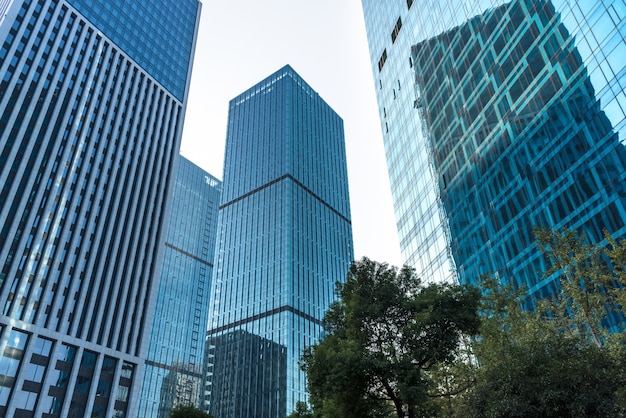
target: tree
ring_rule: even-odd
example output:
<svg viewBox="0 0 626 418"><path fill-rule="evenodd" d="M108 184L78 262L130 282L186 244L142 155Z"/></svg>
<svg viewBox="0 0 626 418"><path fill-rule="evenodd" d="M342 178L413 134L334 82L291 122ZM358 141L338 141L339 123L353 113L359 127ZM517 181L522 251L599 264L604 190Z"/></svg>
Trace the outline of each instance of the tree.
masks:
<svg viewBox="0 0 626 418"><path fill-rule="evenodd" d="M557 275L562 291L552 308L552 315L562 318L568 329L563 331L578 334L581 338L590 340L600 348L604 345L616 331L623 331L626 305L626 251L623 240L616 241L605 230L605 239L609 245L589 244L586 237L571 230L565 230L553 232L549 230L536 229L537 244L550 265L549 269L544 273L544 279Z"/></svg>
<svg viewBox="0 0 626 418"><path fill-rule="evenodd" d="M625 403L626 371L623 324L624 312L626 252L623 241L615 241L605 232L606 245L593 245L574 231L553 231L536 230L537 243L549 265L544 275L545 279L558 278L561 290L555 298L537 301L533 312L522 309L525 296L523 291L504 286L492 279L486 278L482 285L483 290L480 338L472 345L480 366L476 375L476 385L466 400L467 415L471 417L504 417L541 416L548 417L623 416ZM611 324L611 318L619 319Z"/></svg>
<svg viewBox="0 0 626 418"><path fill-rule="evenodd" d="M480 336L473 346L480 365L477 370L476 385L467 397L465 408L467 417L526 417L530 416L553 417L619 417L618 391L622 384L618 363L608 350L603 349L590 340L585 343L575 335L563 332L561 321L549 316L549 303L540 305L535 312L525 311L520 307L521 293L497 284L491 279L484 283L485 295L482 302L483 314Z"/></svg>
<svg viewBox="0 0 626 418"><path fill-rule="evenodd" d="M460 347L455 354L454 359L450 362L443 362L427 373L435 389L430 391L429 396L434 407L430 409L439 416L449 418L466 418L464 406L464 398L475 384L478 364L472 350L472 338L464 338Z"/></svg>
<svg viewBox="0 0 626 418"><path fill-rule="evenodd" d="M212 418L211 415L199 409L192 405L177 405L173 410L171 414L171 418Z"/></svg>
<svg viewBox="0 0 626 418"><path fill-rule="evenodd" d="M295 411L291 413L288 417L289 418L314 418L314 414L313 413L309 408L307 402L297 401Z"/></svg>
<svg viewBox="0 0 626 418"><path fill-rule="evenodd" d="M434 406L429 398L446 395L432 378L432 373L446 363L452 363L459 349L461 337L475 334L479 324L477 313L479 294L476 289L444 284L423 285L410 267L399 269L364 258L351 266L346 282L337 286L338 301L332 304L324 319L325 334L323 340L306 350L302 362L303 370L307 373L311 403L315 417L388 417L392 416L413 418L426 414L432 415Z"/></svg>
<svg viewBox="0 0 626 418"><path fill-rule="evenodd" d="M617 393L620 381L614 373L616 363L606 352L593 345L582 346L574 339L564 334L556 334L552 339L529 341L525 344L511 344L507 349L505 361L481 365L476 385L468 399L468 416L475 417L618 417Z"/></svg>

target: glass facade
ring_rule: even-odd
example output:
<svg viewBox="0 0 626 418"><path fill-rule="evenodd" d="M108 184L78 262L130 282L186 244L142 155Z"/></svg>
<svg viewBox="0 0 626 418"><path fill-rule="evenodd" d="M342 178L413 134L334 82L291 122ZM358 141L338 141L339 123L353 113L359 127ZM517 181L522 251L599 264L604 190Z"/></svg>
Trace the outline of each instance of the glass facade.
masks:
<svg viewBox="0 0 626 418"><path fill-rule="evenodd" d="M121 48L125 53L176 97L182 101L185 93L193 51L196 21L199 17L199 4L197 0L147 0L141 1L115 0L100 1L86 0L66 0L80 13L93 24L106 36Z"/></svg>
<svg viewBox="0 0 626 418"><path fill-rule="evenodd" d="M353 255L343 121L290 67L286 66L230 101L216 265L212 286L210 318L207 342L208 377L206 393L207 409L216 417L283 417L292 412L297 400L306 400L306 377L297 365L303 349L316 341L322 331L321 319L334 297L335 282L344 280Z"/></svg>
<svg viewBox="0 0 626 418"><path fill-rule="evenodd" d="M217 228L218 207L220 202L221 182L185 158L180 157L172 195L172 203L165 242L162 271L155 301L156 307L152 323L142 387L140 396L138 417L155 418L169 418L173 407L179 404L193 404L200 407L202 391L202 365L204 358L205 335L208 319L209 297Z"/></svg>
<svg viewBox="0 0 626 418"><path fill-rule="evenodd" d="M604 227L616 237L626 237L625 179L626 99L626 4L623 0L586 2L517 0L509 2L496 1L394 2L394 7L363 0L363 4L393 192L404 256L427 280L438 267L438 259L451 259L452 277L464 283L474 283L482 273L496 273L501 280L526 286L532 296L547 296L556 290L552 280L540 281L537 272L543 269L542 260L533 243L532 226L577 228L598 242ZM423 200L419 189L432 186L438 217L424 216L432 199ZM433 226L444 230L442 243L428 239ZM420 160L403 159L407 149L424 157ZM405 95L397 94L403 82L408 82ZM394 39L393 32L400 17L403 23Z"/></svg>
<svg viewBox="0 0 626 418"><path fill-rule="evenodd" d="M411 47L421 39L438 32L437 26L444 20L442 16L432 15L432 10L444 6L450 15L449 20L460 12L443 1L422 1L390 0L383 2L372 0L362 0L363 7L386 157L401 252L405 263L414 267L422 279L438 282L456 280L456 266L450 250L450 238L445 211L439 199L439 186L429 156L429 150L422 135L423 125L415 110L415 79L411 58Z"/></svg>
<svg viewBox="0 0 626 418"><path fill-rule="evenodd" d="M164 235L161 220L165 215L182 128L184 102L145 70L132 56L69 3L61 0L0 1L0 137L0 381L0 416L41 417L114 417L136 416L137 378L143 367L146 334L149 329L154 290L160 267L160 250ZM161 21L152 20L155 31ZM188 40L191 52L195 37Z"/></svg>

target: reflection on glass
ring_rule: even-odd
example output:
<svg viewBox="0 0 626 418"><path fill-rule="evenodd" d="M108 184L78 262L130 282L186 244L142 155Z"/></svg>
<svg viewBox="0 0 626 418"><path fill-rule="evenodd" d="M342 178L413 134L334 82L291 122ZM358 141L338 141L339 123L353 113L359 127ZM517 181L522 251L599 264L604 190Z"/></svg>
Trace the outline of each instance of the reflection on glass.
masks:
<svg viewBox="0 0 626 418"><path fill-rule="evenodd" d="M203 394L202 379L202 367L199 365L191 365L179 362L175 362L165 376L161 385L158 412L157 418L169 418L174 407L178 405L198 405Z"/></svg>
<svg viewBox="0 0 626 418"><path fill-rule="evenodd" d="M152 322L145 367L143 375L137 417L142 418L168 418L173 408L180 403L200 406L201 362L204 355L203 341L208 320L208 302L215 250L218 212L222 183L207 172L181 156L179 160L173 191L173 196L165 241L160 281L157 288L156 307Z"/></svg>
<svg viewBox="0 0 626 418"><path fill-rule="evenodd" d="M207 342L207 372L211 377L211 384L205 402L213 406L212 411L220 416L236 416L240 417L249 416L273 416L277 417L285 415L284 407L286 400L286 383L287 351L285 346L243 330L237 330L215 337L208 337ZM223 402L223 399L232 399L233 395L238 393L246 395L238 397L238 403Z"/></svg>
<svg viewBox="0 0 626 418"><path fill-rule="evenodd" d="M576 228L585 232L593 242L601 240L603 228L616 235L625 234L626 204L626 151L599 101L575 40L561 20L561 15L550 1L516 0L478 15L461 25L415 45L412 50L417 90L421 106L418 110L425 124L434 167L439 179L440 198L448 216L452 250L462 283L475 283L482 273L496 273L502 279L528 288L531 296L547 296L556 290L556 281L540 281L537 272L546 266L533 245L533 226Z"/></svg>

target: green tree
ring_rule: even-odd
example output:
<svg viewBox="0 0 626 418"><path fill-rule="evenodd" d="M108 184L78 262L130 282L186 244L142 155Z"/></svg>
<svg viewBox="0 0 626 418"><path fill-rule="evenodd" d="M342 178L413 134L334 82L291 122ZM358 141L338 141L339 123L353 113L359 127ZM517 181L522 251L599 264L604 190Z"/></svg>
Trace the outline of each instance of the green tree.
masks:
<svg viewBox="0 0 626 418"><path fill-rule="evenodd" d="M537 244L549 263L549 268L544 274L544 279L557 276L562 290L556 302L551 306L552 316L560 318L565 328L564 332L574 333L582 339L591 341L600 348L624 330L624 317L626 304L626 272L626 251L623 240L615 241L605 230L605 239L608 244L589 244L586 237L570 230L555 231L536 229ZM614 329L609 329L606 325L612 325ZM622 319L614 321L615 317Z"/></svg>
<svg viewBox="0 0 626 418"><path fill-rule="evenodd" d="M537 243L549 265L543 279L559 279L561 291L556 298L537 301L534 311L521 309L526 296L523 291L506 287L491 278L483 281L482 316L480 336L472 346L480 365L476 375L476 385L466 399L465 407L470 417L506 417L539 416L548 417L623 416L626 381L626 360L623 327L610 322L610 317L623 319L625 287L624 272L626 257L623 241L616 241L605 233L605 244L592 245L574 231L553 231L536 230Z"/></svg>
<svg viewBox="0 0 626 418"><path fill-rule="evenodd" d="M617 391L621 385L614 373L615 363L608 353L593 345L582 346L574 339L564 334L556 334L552 339L529 341L524 344L511 344L507 349L506 360L491 364L484 364L480 370L477 384L468 399L469 417L620 417L617 399Z"/></svg>
<svg viewBox="0 0 626 418"><path fill-rule="evenodd" d="M609 351L598 346L589 339L586 344L576 335L563 332L562 321L553 319L549 314L551 303L541 304L535 312L525 311L520 307L521 294L497 284L491 279L484 283L485 295L482 302L483 314L480 337L473 346L481 367L477 369L476 384L466 399L465 411L467 417L526 417L530 416L553 417L614 417L619 415L618 391L623 381L619 372L619 364Z"/></svg>
<svg viewBox="0 0 626 418"><path fill-rule="evenodd" d="M307 402L297 401L295 411L291 413L288 417L289 418L314 418L314 414L313 413L309 408Z"/></svg>
<svg viewBox="0 0 626 418"><path fill-rule="evenodd" d="M192 405L177 405L173 410L171 414L171 418L212 418L211 415L199 409Z"/></svg>
<svg viewBox="0 0 626 418"><path fill-rule="evenodd" d="M303 370L307 372L311 404L316 417L414 417L435 414L435 405L431 398L445 395L443 387L432 378L435 371L441 371L444 364L452 364L459 349L461 337L475 334L479 324L477 313L479 295L476 289L444 284L423 285L410 267L399 269L364 258L352 264L345 284L339 284L337 290L339 298L331 307L324 319L325 336L322 341L306 350L302 362Z"/></svg>
<svg viewBox="0 0 626 418"><path fill-rule="evenodd" d="M475 384L478 364L472 350L472 338L464 338L452 361L441 363L427 373L432 382L433 389L429 390L429 398L433 405L431 411L439 416L449 418L466 418L464 407L464 399L466 395L472 388Z"/></svg>

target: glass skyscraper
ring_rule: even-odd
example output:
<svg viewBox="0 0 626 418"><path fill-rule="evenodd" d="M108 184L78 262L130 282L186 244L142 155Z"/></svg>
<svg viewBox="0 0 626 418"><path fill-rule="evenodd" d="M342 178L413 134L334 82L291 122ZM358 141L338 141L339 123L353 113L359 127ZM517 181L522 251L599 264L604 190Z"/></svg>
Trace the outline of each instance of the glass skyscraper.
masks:
<svg viewBox="0 0 626 418"><path fill-rule="evenodd" d="M215 417L284 417L293 411L297 400L306 400L306 376L297 366L304 348L316 342L322 332L321 319L334 298L335 283L345 279L353 254L343 121L290 66L286 66L230 101L216 264L212 286L209 328L207 334L207 408Z"/></svg>
<svg viewBox="0 0 626 418"><path fill-rule="evenodd" d="M134 417L156 290L158 284L166 214L180 141L200 5L196 0L163 1L1 0L0 11L0 417Z"/></svg>
<svg viewBox="0 0 626 418"><path fill-rule="evenodd" d="M539 280L543 262L533 242L532 227L575 228L600 242L604 228L616 237L626 237L626 91L626 2L620 1L436 1L393 1L384 3L363 0L363 6L403 255L427 279L457 279L464 283L474 283L482 273L494 273L503 281L525 286L533 297L553 294L557 287L553 280Z"/></svg>
<svg viewBox="0 0 626 418"><path fill-rule="evenodd" d="M183 157L180 157L172 195L171 211L168 220L161 276L155 301L156 310L153 318L139 403L138 417L153 418L169 418L173 407L180 404L192 404L200 407L203 397L203 368L206 326L208 319L209 297L216 238L218 210L221 190L221 182Z"/></svg>

